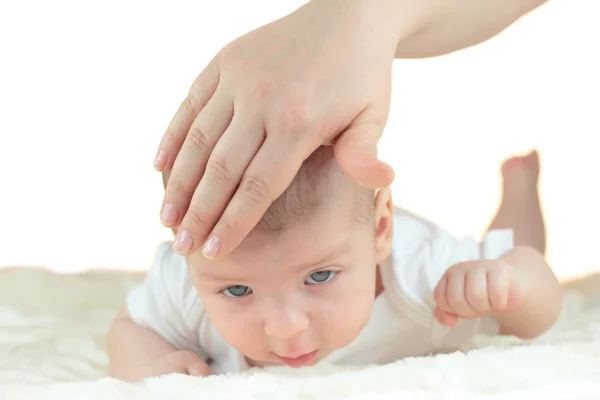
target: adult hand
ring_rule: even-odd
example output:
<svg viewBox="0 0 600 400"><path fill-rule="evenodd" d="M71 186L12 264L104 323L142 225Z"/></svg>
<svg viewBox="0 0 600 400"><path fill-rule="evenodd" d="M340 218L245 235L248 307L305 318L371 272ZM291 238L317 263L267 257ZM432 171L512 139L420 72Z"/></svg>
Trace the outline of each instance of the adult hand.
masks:
<svg viewBox="0 0 600 400"><path fill-rule="evenodd" d="M261 218L267 208L287 187L301 164L319 145L333 143L336 158L342 170L360 185L371 189L387 185L393 180L393 170L376 158L376 145L387 120L389 109L391 63L395 56L409 58L439 56L485 41L546 0L489 0L484 4L478 0L450 0L442 2L421 0L314 0L288 16L241 37L224 48L199 75L163 137L155 163L157 170L172 171L161 211L161 221L168 227L179 227L174 249L183 255L196 251L208 237L203 252L208 259L227 254L237 246Z"/></svg>
<svg viewBox="0 0 600 400"><path fill-rule="evenodd" d="M363 187L374 188L389 185L393 179L393 169L377 159L377 144L388 118L391 84L391 68L400 34L396 16L384 18L400 2L394 0L313 0L290 15L242 36L222 49L197 78L169 126L162 140L155 165L158 170L167 171L172 168L161 212L161 221L168 227L178 226L174 249L184 255L194 252L204 244L203 253L209 259L230 253L255 226L273 201L287 188L303 161L320 145L332 143L336 159L344 172Z"/></svg>

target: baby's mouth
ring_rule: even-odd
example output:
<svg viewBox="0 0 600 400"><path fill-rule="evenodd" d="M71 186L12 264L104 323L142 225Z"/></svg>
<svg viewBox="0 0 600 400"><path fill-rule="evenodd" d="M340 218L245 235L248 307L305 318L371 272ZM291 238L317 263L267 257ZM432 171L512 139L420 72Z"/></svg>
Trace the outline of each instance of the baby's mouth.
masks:
<svg viewBox="0 0 600 400"><path fill-rule="evenodd" d="M294 357L283 356L276 354L277 358L284 364L293 368L297 368L305 366L311 365L316 358L318 354L318 350L314 350L314 351Z"/></svg>

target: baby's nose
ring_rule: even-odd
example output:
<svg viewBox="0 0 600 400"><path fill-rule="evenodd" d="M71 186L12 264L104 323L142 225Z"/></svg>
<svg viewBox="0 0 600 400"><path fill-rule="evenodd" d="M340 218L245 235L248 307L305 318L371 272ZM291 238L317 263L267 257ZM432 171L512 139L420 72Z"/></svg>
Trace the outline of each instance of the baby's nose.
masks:
<svg viewBox="0 0 600 400"><path fill-rule="evenodd" d="M301 309L290 307L278 307L267 313L265 317L265 332L268 336L272 336L281 339L290 339L296 336L308 328L310 324L308 316Z"/></svg>

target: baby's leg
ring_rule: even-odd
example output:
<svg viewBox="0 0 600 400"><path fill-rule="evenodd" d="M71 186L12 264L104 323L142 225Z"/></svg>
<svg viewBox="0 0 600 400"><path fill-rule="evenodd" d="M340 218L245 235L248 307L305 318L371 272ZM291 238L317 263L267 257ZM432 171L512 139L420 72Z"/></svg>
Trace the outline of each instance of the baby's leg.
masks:
<svg viewBox="0 0 600 400"><path fill-rule="evenodd" d="M539 161L537 151L533 151L524 157L514 157L506 160L502 166L503 190L501 203L497 212L488 229L512 229L514 233L515 245L528 245L545 254L546 241L544 221L539 199L538 189Z"/></svg>

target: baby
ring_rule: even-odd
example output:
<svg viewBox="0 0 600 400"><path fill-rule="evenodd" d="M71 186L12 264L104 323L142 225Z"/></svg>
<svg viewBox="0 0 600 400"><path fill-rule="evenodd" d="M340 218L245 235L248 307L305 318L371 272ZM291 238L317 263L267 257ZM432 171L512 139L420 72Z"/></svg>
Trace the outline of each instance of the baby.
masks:
<svg viewBox="0 0 600 400"><path fill-rule="evenodd" d="M306 160L290 187L273 203L257 227L231 255L214 261L205 260L199 252L184 258L173 251L168 243L161 246L144 282L129 294L125 307L112 324L108 337L111 376L131 381L172 372L200 376L240 371L253 367L280 365L299 367L318 363L351 364L381 364L412 356L420 356L465 345L477 334L500 334L531 338L542 334L553 325L561 308L561 291L557 280L544 259L545 245L544 225L537 192L538 170L537 152L507 160L502 169L504 184L501 205L483 240L457 239L427 221L394 207L388 187L375 192L359 188L339 170L330 148L322 147Z"/></svg>

